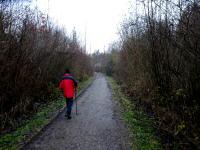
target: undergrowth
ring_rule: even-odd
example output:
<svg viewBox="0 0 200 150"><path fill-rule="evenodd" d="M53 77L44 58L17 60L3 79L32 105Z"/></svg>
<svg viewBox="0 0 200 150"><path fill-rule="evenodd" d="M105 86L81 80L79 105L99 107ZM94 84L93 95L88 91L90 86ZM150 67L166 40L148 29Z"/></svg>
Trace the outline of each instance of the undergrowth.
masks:
<svg viewBox="0 0 200 150"><path fill-rule="evenodd" d="M130 128L131 133L132 131L133 136L133 140L132 147L133 147L139 150L161 150L162 148L159 140L155 135L155 130L153 127L153 121L143 112L135 107L134 102L129 99L131 98L126 97L125 94L122 93L120 87L113 78L109 77L108 76L108 80L113 91L113 93L114 99L118 100L120 104L121 104L123 108L123 113L122 111L123 117L123 118Z"/></svg>
<svg viewBox="0 0 200 150"><path fill-rule="evenodd" d="M50 102L50 103L42 105L38 110L36 114L31 117L27 120L25 122L22 126L18 127L15 131L0 136L0 150L8 150L6 149L12 150L19 149L23 146L24 142L28 141L29 140L35 135L42 130L43 127L49 123L52 119L65 105L65 99L59 95L61 95L61 93L58 88L54 88L50 97L51 98L56 98ZM81 81L78 87L78 93L86 87L91 83L93 78L92 77L87 80L82 82Z"/></svg>

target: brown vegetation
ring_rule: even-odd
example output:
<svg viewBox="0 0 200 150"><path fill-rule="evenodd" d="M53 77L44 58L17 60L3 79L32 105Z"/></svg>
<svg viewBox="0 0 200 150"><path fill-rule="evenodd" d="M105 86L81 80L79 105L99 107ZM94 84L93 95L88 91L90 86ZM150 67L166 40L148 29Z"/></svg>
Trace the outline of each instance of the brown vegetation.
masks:
<svg viewBox="0 0 200 150"><path fill-rule="evenodd" d="M37 11L30 10L29 7L25 7L12 2L1 2L0 7L0 77L0 131L3 131L15 127L20 121L20 119L29 115L36 110L38 105L47 101L48 103L50 94L54 88L58 86L58 82L66 67L70 68L72 72L77 78L80 81L85 79L92 74L90 59L77 41L76 32L73 30L73 39L65 35L64 31L51 25L51 22L44 17L44 15Z"/></svg>
<svg viewBox="0 0 200 150"><path fill-rule="evenodd" d="M102 69L110 75L114 76L124 89L127 94L132 97L139 106L143 105L147 111L156 117L156 126L159 130L161 135L160 136L164 135L163 141L166 149L192 149L199 148L200 128L199 120L200 106L200 22L200 6L199 1L187 1L181 0L174 2L166 0L153 0L142 1L136 0L137 6L132 16L124 22L120 35L122 40L119 42L118 46L111 47L110 51L112 52L103 57L105 58L104 62L107 62ZM137 7L143 8L143 13L137 11Z"/></svg>

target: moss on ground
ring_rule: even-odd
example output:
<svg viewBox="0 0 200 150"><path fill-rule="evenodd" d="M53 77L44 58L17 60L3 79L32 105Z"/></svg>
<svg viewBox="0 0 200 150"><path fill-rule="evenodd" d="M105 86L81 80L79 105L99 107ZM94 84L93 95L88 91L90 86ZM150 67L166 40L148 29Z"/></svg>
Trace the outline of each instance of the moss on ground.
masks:
<svg viewBox="0 0 200 150"><path fill-rule="evenodd" d="M160 150L163 148L162 147L159 140L155 135L155 130L153 127L153 122L145 113L140 110L136 109L136 108L133 102L127 97L122 93L120 87L113 78L109 77L107 78L111 87L113 91L113 93L114 99L118 100L120 104L121 104L123 108L123 113L122 111L123 117L123 118L130 128L131 133L132 131L133 137L133 141L132 146L135 150L135 148L139 150Z"/></svg>
<svg viewBox="0 0 200 150"><path fill-rule="evenodd" d="M61 110L65 105L65 100L63 97L59 97L52 101L47 104L45 104L38 109L37 113L27 120L23 125L19 127L14 131L10 133L5 134L0 136L0 150L13 150L20 149L24 142L25 141L27 141L39 132L40 132L43 127L49 123L52 119L52 115L54 116L56 115L55 112ZM79 92L86 87L92 82L93 78L94 77L92 77L87 80L82 82L81 81L78 88L78 92ZM56 92L58 92L58 89L55 89L52 93L52 94L55 99Z"/></svg>

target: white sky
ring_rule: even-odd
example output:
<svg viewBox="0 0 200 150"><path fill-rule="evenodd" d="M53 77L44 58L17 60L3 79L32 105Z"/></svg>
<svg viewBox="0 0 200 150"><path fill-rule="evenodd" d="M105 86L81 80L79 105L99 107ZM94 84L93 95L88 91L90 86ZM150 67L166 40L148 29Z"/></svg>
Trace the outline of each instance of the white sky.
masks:
<svg viewBox="0 0 200 150"><path fill-rule="evenodd" d="M93 52L98 49L102 52L107 48L109 43L113 41L117 40L118 36L117 34L120 26L120 22L122 21L124 16L127 12L130 4L129 1L131 0L34 0L38 2L38 7L42 12L47 12L48 8L48 1L49 1L49 16L54 19L55 22L66 29L66 30L69 35L74 27L77 32L78 38L84 46L85 36L85 32L86 30L87 48L87 52L89 53Z"/></svg>

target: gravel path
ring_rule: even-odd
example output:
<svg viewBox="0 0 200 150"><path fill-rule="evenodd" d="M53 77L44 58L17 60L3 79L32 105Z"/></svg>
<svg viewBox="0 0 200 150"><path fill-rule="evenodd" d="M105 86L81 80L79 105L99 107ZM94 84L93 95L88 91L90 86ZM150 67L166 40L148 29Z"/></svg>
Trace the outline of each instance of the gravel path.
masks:
<svg viewBox="0 0 200 150"><path fill-rule="evenodd" d="M78 99L78 115L75 115L75 106L72 112L72 120L67 120L64 116L64 112L42 133L33 141L23 149L31 150L29 149L58 150L120 150L127 150L131 149L130 138L128 132L120 118L119 109L112 97L111 91L108 86L104 76L101 74L97 74L96 78L92 84Z"/></svg>

